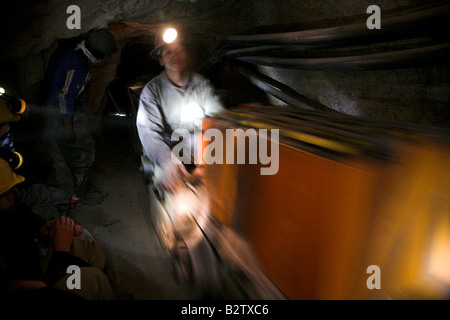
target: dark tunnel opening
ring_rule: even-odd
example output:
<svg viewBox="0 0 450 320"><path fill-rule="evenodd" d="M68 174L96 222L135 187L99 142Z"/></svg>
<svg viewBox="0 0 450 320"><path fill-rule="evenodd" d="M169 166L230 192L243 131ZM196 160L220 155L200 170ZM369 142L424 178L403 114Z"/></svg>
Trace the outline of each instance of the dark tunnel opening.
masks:
<svg viewBox="0 0 450 320"><path fill-rule="evenodd" d="M131 39L125 44L121 52L120 61L117 67L117 78L125 85L129 87L144 85L147 81L161 72L162 68L157 61L150 57L150 52L153 48L154 38L149 36L138 36Z"/></svg>
<svg viewBox="0 0 450 320"><path fill-rule="evenodd" d="M117 140L125 135L137 146L135 129L135 122L137 110L139 103L139 98L142 87L155 76L160 73L162 69L158 62L150 57L149 53L153 48L154 39L150 36L143 35L133 37L127 40L120 53L120 60L117 65L115 79L106 86L104 101L105 106L103 111L102 128L106 137ZM139 155L140 149L136 147L134 151Z"/></svg>

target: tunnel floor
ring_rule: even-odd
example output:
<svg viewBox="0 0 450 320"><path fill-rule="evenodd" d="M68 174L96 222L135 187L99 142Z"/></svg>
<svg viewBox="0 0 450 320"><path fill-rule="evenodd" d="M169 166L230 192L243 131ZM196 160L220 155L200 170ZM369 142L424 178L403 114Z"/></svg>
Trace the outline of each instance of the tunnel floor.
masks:
<svg viewBox="0 0 450 320"><path fill-rule="evenodd" d="M106 273L110 279L117 300L174 300L188 299L187 292L175 281L172 271L170 257L162 249L150 220L149 199L144 181L139 170L140 160L132 143L136 143L129 135L130 128L128 122L112 121L105 121L104 127L101 134L96 140L96 161L92 176L92 180L97 188L108 193L108 196L101 205L83 205L72 213L75 221L91 232L104 249L107 258Z"/></svg>

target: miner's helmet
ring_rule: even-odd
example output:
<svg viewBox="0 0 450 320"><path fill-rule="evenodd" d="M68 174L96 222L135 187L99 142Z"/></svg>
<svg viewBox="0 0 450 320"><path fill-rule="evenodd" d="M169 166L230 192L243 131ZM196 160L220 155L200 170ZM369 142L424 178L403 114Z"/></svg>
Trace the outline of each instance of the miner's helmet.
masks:
<svg viewBox="0 0 450 320"><path fill-rule="evenodd" d="M17 121L18 120L20 119L20 116L14 113L12 113L7 103L1 100L0 101L0 124Z"/></svg>
<svg viewBox="0 0 450 320"><path fill-rule="evenodd" d="M26 109L26 102L22 99L7 95L4 88L0 86L0 123L10 122L19 120L20 118L18 115L25 113Z"/></svg>
<svg viewBox="0 0 450 320"><path fill-rule="evenodd" d="M104 29L92 29L87 33L86 38L86 45L91 53L97 58L100 59L110 55L116 51L116 41L113 35L108 31Z"/></svg>
<svg viewBox="0 0 450 320"><path fill-rule="evenodd" d="M24 181L26 179L22 176L14 173L7 161L2 158L0 158L0 195L4 194L16 185Z"/></svg>
<svg viewBox="0 0 450 320"><path fill-rule="evenodd" d="M161 57L162 50L166 44L170 44L181 43L185 44L186 40L180 32L178 27L174 26L162 26L158 32L155 37L154 45L154 49L151 51L150 56L154 59L159 60Z"/></svg>

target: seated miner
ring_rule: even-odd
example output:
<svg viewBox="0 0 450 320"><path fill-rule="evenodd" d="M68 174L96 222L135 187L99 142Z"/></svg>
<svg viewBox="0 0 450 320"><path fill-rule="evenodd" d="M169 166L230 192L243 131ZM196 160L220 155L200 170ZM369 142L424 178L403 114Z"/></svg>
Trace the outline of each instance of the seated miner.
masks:
<svg viewBox="0 0 450 320"><path fill-rule="evenodd" d="M90 183L90 177L91 169L95 160L95 143L91 133L91 123L87 105L87 87L91 78L90 69L91 64L98 63L116 51L116 42L114 36L109 32L103 29L93 29L80 39L63 44L55 51L49 62L45 79L42 86L45 93L47 106L43 120L45 124L43 132L43 145L51 160L54 171L54 177L52 185L73 193L85 204L101 204L106 194L94 189Z"/></svg>
<svg viewBox="0 0 450 320"><path fill-rule="evenodd" d="M173 191L186 179L190 179L201 173L200 166L186 166L192 164L189 158L185 161L186 155L182 158L173 151L174 145L180 143L186 143L190 144L187 148L192 148L197 143L195 131L201 127L202 119L224 109L212 86L209 81L199 74L190 71L190 54L187 50L191 47L186 36L177 33L175 28L167 28L158 33L155 39L155 46L151 53L151 57L159 61L164 70L157 76L146 84L141 93L136 123L139 136L143 149L143 154L150 159L154 167L154 185L163 185L168 191ZM188 132L192 138L187 141L176 141L173 137L173 133L180 128Z"/></svg>
<svg viewBox="0 0 450 320"><path fill-rule="evenodd" d="M0 147L4 152L9 151L14 152L15 150L13 135L11 131L11 123L20 120L20 115L17 114L11 111L7 103L0 99Z"/></svg>
<svg viewBox="0 0 450 320"><path fill-rule="evenodd" d="M78 208L80 204L79 199L74 194L55 187L48 187L43 183L34 183L26 185L23 183L17 187L13 187L15 196L19 198L21 202L25 204L38 214L42 214L42 218L46 219L59 217L66 214L70 210ZM22 154L16 150L14 135L11 131L11 122L16 122L21 119L21 113L12 112L11 108L5 102L0 100L0 158L5 159L16 172L23 168L22 164L31 160L24 161ZM31 170L26 173L33 174Z"/></svg>
<svg viewBox="0 0 450 320"><path fill-rule="evenodd" d="M27 158L27 161L23 162L17 172L27 177L26 185L30 185L34 183L43 182L51 169L44 152L39 149L40 123L35 119L30 107L24 100L15 96L11 96L4 88L0 87L0 155L4 157L8 151L14 152L20 149L20 154Z"/></svg>
<svg viewBox="0 0 450 320"><path fill-rule="evenodd" d="M16 200L11 188L24 181L24 177L14 173L7 162L0 158L0 245L2 292L8 299L21 299L47 297L67 297L71 294L83 299L112 299L112 290L108 279L102 271L105 265L105 257L102 249L89 232L78 225L71 218L64 216L60 218L46 221L40 219L25 206ZM67 295L58 295L57 292L65 292ZM78 272L77 278L70 278Z"/></svg>

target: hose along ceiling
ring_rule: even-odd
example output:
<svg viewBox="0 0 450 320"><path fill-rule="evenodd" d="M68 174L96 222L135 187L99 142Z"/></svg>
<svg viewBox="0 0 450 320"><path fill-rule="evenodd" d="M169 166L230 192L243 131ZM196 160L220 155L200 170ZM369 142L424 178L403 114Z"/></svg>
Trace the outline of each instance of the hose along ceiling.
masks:
<svg viewBox="0 0 450 320"><path fill-rule="evenodd" d="M244 77L260 89L288 104L307 109L319 109L332 111L332 109L310 100L289 87L256 71L255 66L263 66L301 70L344 71L355 70L372 70L417 67L449 63L450 43L448 33L450 21L450 4L444 3L428 7L424 7L389 16L382 16L381 29L369 30L365 22L327 28L280 33L230 36L218 42L210 52L202 67L207 68L217 64L223 64Z"/></svg>

